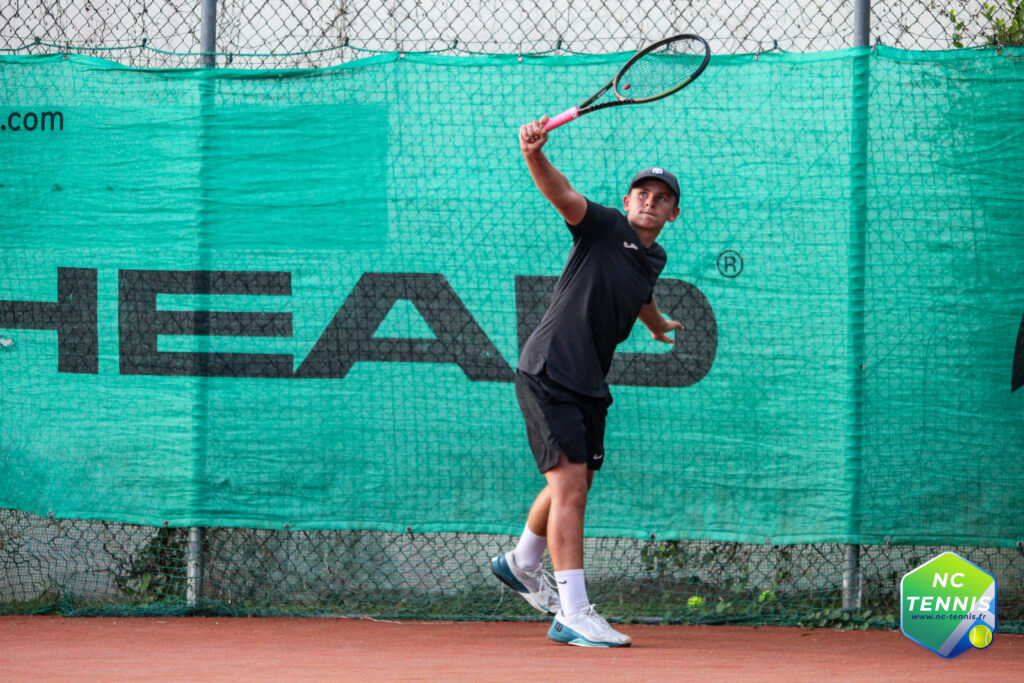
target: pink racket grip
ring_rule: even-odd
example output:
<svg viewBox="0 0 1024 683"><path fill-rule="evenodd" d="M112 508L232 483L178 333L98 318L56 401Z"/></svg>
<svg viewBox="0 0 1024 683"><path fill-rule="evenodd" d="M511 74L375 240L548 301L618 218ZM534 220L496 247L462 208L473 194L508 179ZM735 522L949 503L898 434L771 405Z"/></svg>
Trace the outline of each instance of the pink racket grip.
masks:
<svg viewBox="0 0 1024 683"><path fill-rule="evenodd" d="M545 133L579 117L579 108L575 106L550 119L545 126Z"/></svg>

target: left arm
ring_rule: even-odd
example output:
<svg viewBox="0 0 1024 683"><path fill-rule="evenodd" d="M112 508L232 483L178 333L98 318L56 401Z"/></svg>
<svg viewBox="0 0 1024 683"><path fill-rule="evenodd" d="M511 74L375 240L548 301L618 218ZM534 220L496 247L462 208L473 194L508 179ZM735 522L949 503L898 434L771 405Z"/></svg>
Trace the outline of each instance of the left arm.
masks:
<svg viewBox="0 0 1024 683"><path fill-rule="evenodd" d="M638 314L638 318L650 331L653 338L664 343L673 344L675 340L673 337L669 337L667 333L677 330L682 330L683 326L680 322L666 319L662 315L657 306L656 301L652 298L651 302L643 306Z"/></svg>

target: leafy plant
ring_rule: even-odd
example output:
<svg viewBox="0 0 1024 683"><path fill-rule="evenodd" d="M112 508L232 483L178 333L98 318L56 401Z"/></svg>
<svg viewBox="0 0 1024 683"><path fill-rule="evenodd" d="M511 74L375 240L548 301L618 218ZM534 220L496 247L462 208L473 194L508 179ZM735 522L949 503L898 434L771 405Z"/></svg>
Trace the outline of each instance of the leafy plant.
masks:
<svg viewBox="0 0 1024 683"><path fill-rule="evenodd" d="M183 529L162 527L139 549L138 553L122 565L121 572L114 577L115 583L122 593L131 598L138 604L145 605L159 602L184 600L186 592L186 554L187 538Z"/></svg>
<svg viewBox="0 0 1024 683"><path fill-rule="evenodd" d="M994 3L985 3L982 7L981 14L988 23L990 33L986 35L985 46L995 46L1001 48L1005 46L1019 46L1024 45L1024 0L1001 0L1006 4L1001 7ZM955 10L949 10L949 17L953 24L954 30L952 37L954 46L958 48L964 48L963 40L966 24L964 20L956 15ZM1004 13L1008 15L1008 19L1002 18Z"/></svg>
<svg viewBox="0 0 1024 683"><path fill-rule="evenodd" d="M837 608L812 611L799 620L799 626L809 629L820 628L834 628L842 630L865 630L872 628L893 629L896 625L895 615L888 613L876 613L869 609L851 611Z"/></svg>
<svg viewBox="0 0 1024 683"><path fill-rule="evenodd" d="M680 606L672 618L708 623L741 620L765 616L787 608L779 598L780 588L791 580L793 557L791 550L781 546L772 549L769 556L763 556L750 546L734 542L697 543L676 540L647 544L640 553L645 571L654 575L657 581L670 583L674 593L690 593L684 607ZM763 571L766 564L774 565L770 573Z"/></svg>

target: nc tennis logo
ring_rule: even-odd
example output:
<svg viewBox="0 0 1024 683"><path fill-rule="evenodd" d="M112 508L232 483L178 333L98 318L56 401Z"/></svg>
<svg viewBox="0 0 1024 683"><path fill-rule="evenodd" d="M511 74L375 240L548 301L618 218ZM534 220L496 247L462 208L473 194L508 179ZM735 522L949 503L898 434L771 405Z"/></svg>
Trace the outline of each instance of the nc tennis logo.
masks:
<svg viewBox="0 0 1024 683"><path fill-rule="evenodd" d="M946 552L921 565L904 576L901 582L901 629L906 636L943 657L953 658L972 648L983 649L991 643L996 626L996 581L991 574L952 552Z"/></svg>

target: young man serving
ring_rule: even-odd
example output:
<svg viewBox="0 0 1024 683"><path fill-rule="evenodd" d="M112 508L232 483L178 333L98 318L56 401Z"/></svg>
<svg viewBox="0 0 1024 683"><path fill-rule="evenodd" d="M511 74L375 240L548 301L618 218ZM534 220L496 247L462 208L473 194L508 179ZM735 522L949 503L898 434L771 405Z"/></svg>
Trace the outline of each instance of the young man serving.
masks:
<svg viewBox="0 0 1024 683"><path fill-rule="evenodd" d="M541 151L548 139L544 128L547 117L521 126L519 145L535 185L567 223L574 243L545 314L522 349L515 382L516 395L525 420L530 447L547 483L534 500L516 548L491 560L492 572L536 608L555 616L547 635L555 641L575 645L605 647L630 646L631 638L613 629L588 600L584 577L583 548L584 513L593 476L604 462L603 442L607 409L612 400L606 380L616 346L628 337L638 318L659 342L675 343L669 334L683 326L662 316L653 298L653 288L666 262L666 252L655 242L666 223L678 217L680 192L677 178L663 169L652 166L635 174L620 210L593 203L577 192ZM540 560L547 548L554 568L557 593L546 578Z"/></svg>

